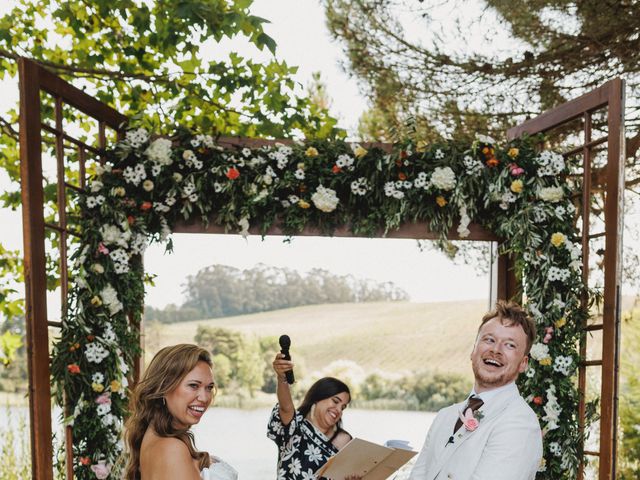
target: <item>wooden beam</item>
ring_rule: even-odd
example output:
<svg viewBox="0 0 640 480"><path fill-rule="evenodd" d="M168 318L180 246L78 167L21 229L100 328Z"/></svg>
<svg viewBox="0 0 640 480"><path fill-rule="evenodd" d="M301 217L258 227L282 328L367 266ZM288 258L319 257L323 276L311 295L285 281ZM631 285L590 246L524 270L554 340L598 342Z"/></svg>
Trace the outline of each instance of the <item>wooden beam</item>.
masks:
<svg viewBox="0 0 640 480"><path fill-rule="evenodd" d="M39 77L41 71L37 64L21 58L19 62L20 96L20 159L22 208L23 222L27 357L29 377L30 429L31 439L32 478L40 480L53 480L53 457L51 415L51 396L49 364L46 287L45 237L43 203L44 199L41 152L40 92Z"/></svg>

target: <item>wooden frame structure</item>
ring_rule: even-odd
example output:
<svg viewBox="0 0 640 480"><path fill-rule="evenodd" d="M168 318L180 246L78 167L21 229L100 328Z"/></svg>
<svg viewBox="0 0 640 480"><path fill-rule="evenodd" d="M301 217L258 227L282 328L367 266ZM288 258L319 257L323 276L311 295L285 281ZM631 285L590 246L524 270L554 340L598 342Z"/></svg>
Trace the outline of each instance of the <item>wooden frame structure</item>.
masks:
<svg viewBox="0 0 640 480"><path fill-rule="evenodd" d="M582 122L583 144L564 153L566 157L582 155L582 196L581 200L583 281L588 285L590 251L589 240L605 236L603 308L600 322L583 325L587 333L602 331L602 358L587 361L587 336L580 345L579 389L582 394L578 408L580 428L584 431L586 407L587 369L601 366L599 450L585 450L584 454L598 459L598 480L612 480L616 479L618 392L620 340L620 300L622 253L625 134L624 123L625 99L625 83L617 77L597 89L507 131L508 138L515 138L525 133L532 134L551 131L566 126L579 118ZM590 207L594 190L596 186L604 192L604 231L592 232ZM606 134L595 139L592 134L594 114L606 109ZM601 172L593 168L594 150L605 143L607 152L606 165ZM583 480L585 473L584 457L578 472L578 480ZM588 299L583 298L585 305Z"/></svg>
<svg viewBox="0 0 640 480"><path fill-rule="evenodd" d="M25 260L26 308L32 471L33 479L53 480L50 373L48 328L61 326L47 318L45 238L47 229L58 233L60 241L60 263L61 303L64 311L68 288L67 245L69 236L76 234L67 226L66 189L82 190L85 186L85 164L88 154L99 158L106 145L106 127L120 132L127 118L56 76L33 61L19 59L20 90L20 149ZM601 444L599 452L589 452L600 456L600 480L612 480L615 469L615 422L617 402L617 370L619 307L621 207L622 183L615 179L622 179L623 125L621 118L624 111L623 82L616 80L587 95L510 130L507 135L512 138L524 132L545 131L582 115L590 132L591 112L605 105L609 106L609 154L607 196L607 255L604 320L602 325L606 355L601 361L603 368ZM42 130L54 135L58 180L57 185L59 222L45 224L42 157ZM98 121L98 147L91 146L66 133L63 127L63 108L65 104ZM511 259L501 255L497 263L497 285L493 291L496 298L512 298L518 289ZM79 163L80 181L75 185L65 180L65 143L76 147ZM425 224L407 224L386 236L396 238L433 239ZM41 118L41 92L51 95L55 103L55 126L47 125ZM185 233L223 233L223 229L215 225L205 228L198 224L180 224L173 230ZM465 240L499 241L494 235L472 224L471 233ZM67 478L73 479L71 429L66 430ZM220 143L253 146L272 142L263 140L234 138L220 139ZM591 141L589 136L583 147L585 158L589 158L591 149L604 141ZM586 363L580 369L580 386L584 392ZM583 253L588 261L588 237L583 242ZM338 230L334 236L354 236L346 230ZM301 235L319 235L308 228ZM586 166L585 179L590 182L590 169ZM277 235L282 233L275 227L268 234ZM581 419L584 419L584 402L581 403ZM452 231L451 239L458 238Z"/></svg>

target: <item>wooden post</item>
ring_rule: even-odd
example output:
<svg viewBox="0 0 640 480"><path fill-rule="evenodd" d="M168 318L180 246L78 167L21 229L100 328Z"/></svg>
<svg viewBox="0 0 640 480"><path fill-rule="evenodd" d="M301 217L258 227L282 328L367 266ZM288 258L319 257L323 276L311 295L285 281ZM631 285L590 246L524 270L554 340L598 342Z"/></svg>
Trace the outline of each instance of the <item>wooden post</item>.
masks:
<svg viewBox="0 0 640 480"><path fill-rule="evenodd" d="M40 480L53 480L53 458L51 412L51 389L49 368L46 284L45 237L43 203L44 199L41 154L41 131L39 73L39 67L33 62L20 58L19 63L20 93L20 161L23 226L27 356L28 360L32 478Z"/></svg>

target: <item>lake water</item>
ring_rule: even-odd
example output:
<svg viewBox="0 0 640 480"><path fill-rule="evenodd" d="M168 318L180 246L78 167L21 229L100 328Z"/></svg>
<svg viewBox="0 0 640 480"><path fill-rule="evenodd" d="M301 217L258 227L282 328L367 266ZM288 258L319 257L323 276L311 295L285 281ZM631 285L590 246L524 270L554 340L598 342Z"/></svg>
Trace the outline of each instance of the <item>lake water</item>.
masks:
<svg viewBox="0 0 640 480"><path fill-rule="evenodd" d="M248 410L215 407L210 409L193 429L195 434L196 446L199 450L205 450L224 459L238 470L240 480L271 480L276 478L277 449L274 443L266 437L266 428L271 409L267 408ZM408 440L414 449L418 450L422 447L427 431L436 413L396 411L347 409L343 418L344 426L353 436L381 444L390 439ZM24 407L10 407L8 416L6 409L0 416L0 431L6 430L8 426L16 428L19 415L28 416L28 409Z"/></svg>

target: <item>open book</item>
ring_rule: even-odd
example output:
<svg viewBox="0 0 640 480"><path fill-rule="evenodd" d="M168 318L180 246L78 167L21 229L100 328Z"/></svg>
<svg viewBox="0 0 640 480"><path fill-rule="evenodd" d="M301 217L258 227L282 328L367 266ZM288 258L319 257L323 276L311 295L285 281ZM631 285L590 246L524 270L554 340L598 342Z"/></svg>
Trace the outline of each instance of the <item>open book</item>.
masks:
<svg viewBox="0 0 640 480"><path fill-rule="evenodd" d="M331 480L341 480L350 475L359 475L364 480L385 480L418 453L405 448L409 446L406 442L398 441L392 443L399 448L380 445L357 438L354 438L341 450L327 461L316 473L316 477L325 477Z"/></svg>

